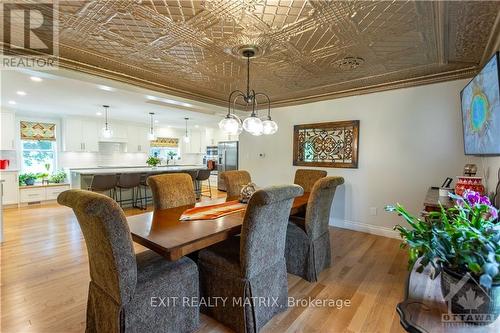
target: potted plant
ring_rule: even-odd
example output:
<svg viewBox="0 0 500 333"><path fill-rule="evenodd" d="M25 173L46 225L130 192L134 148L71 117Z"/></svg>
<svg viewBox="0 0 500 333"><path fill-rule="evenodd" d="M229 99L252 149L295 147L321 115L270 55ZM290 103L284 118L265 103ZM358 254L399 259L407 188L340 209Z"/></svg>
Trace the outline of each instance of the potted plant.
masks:
<svg viewBox="0 0 500 333"><path fill-rule="evenodd" d="M38 175L33 173L24 173L19 175L19 185L25 185L30 186L34 185L35 181L38 177Z"/></svg>
<svg viewBox="0 0 500 333"><path fill-rule="evenodd" d="M155 167L161 163L161 159L155 156L149 156L146 162L149 166L154 167Z"/></svg>
<svg viewBox="0 0 500 333"><path fill-rule="evenodd" d="M66 173L62 170L55 173L53 173L49 179L49 182L52 183L60 183L64 182L66 178Z"/></svg>
<svg viewBox="0 0 500 333"><path fill-rule="evenodd" d="M449 302L451 313L460 316L463 321L478 324L487 324L493 322L500 313L500 226L498 222L498 210L493 207L488 198L472 191L465 191L462 196L449 195L455 202L454 207L447 209L441 208L440 212L431 212L425 220L416 218L407 212L405 208L398 204L394 206L387 206L386 210L395 212L401 215L412 228L407 228L398 224L394 227L400 234L403 241L401 246L408 249L410 269L417 263L416 271L421 273L426 266L431 265L434 271L433 278L441 274L441 289L444 299ZM480 320L470 314L487 316Z"/></svg>

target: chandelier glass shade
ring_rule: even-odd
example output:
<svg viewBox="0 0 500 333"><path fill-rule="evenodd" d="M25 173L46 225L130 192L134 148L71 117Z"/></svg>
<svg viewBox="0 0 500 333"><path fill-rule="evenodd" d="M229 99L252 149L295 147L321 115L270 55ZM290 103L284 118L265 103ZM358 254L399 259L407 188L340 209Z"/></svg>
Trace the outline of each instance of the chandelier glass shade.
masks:
<svg viewBox="0 0 500 333"><path fill-rule="evenodd" d="M108 122L108 110L109 106L107 105L103 105L103 106L105 110L105 125L101 130L101 136L104 138L108 139L112 137L113 136L113 132Z"/></svg>
<svg viewBox="0 0 500 333"><path fill-rule="evenodd" d="M228 100L228 114L219 123L219 128L226 133L232 135L240 134L243 130L255 136L266 135L271 135L276 133L278 129L278 125L271 119L270 104L270 99L267 94L255 91L250 89L250 60L255 54L254 49L248 48L243 51L242 54L247 60L247 88L245 93L239 90L235 90L230 93ZM251 115L242 121L234 112L236 101L242 97L247 107L251 107L252 111ZM266 99L268 110L267 117L260 119L256 110L257 100L260 96Z"/></svg>

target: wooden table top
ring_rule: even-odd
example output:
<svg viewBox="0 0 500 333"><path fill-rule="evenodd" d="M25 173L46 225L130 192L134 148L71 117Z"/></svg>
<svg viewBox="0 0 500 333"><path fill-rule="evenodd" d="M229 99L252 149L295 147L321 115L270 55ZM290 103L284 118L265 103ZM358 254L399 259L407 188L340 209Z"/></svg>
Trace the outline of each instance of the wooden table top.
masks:
<svg viewBox="0 0 500 333"><path fill-rule="evenodd" d="M171 261L177 260L186 255L224 240L240 232L244 217L245 211L236 212L216 219L208 220L178 221L184 211L195 206L190 205L175 208L156 211L132 216L127 218L132 237L134 241L160 254ZM306 193L302 196L295 198L291 212L293 214L302 209L307 203L310 193ZM224 202L224 198L201 203L197 203L196 206L204 206Z"/></svg>
<svg viewBox="0 0 500 333"><path fill-rule="evenodd" d="M441 281L440 276L433 280L430 277L431 270L429 266L421 273L417 273L415 270L417 264L409 275L408 280L405 300L397 305L397 312L399 313L401 324L406 331L414 333L472 333L476 332L487 333L500 332L500 317L493 324L484 326L469 324L460 321L456 322L448 322L442 319L443 315L448 314L448 307L442 295L441 288Z"/></svg>
<svg viewBox="0 0 500 333"><path fill-rule="evenodd" d="M437 189L429 188L426 195L424 202L424 206L427 207L436 208L440 208L439 203L445 208L449 208L453 207L454 203L454 202L451 198L447 197L440 197L439 194L439 190Z"/></svg>

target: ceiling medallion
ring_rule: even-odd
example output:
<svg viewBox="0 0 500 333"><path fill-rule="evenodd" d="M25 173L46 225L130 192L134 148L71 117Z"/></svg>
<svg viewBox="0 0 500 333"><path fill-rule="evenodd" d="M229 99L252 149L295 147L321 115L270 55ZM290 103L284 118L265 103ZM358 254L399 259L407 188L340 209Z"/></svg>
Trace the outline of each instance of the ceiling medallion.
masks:
<svg viewBox="0 0 500 333"><path fill-rule="evenodd" d="M358 57L352 57L351 56L335 61L333 64L341 70L344 71L353 70L357 68L365 62L364 58Z"/></svg>
<svg viewBox="0 0 500 333"><path fill-rule="evenodd" d="M271 135L277 132L279 126L272 120L270 112L270 99L267 94L250 89L250 58L254 58L257 53L257 48L252 46L244 46L238 49L240 53L247 61L247 82L246 93L244 93L239 90L235 90L230 93L228 100L228 112L225 118L219 122L219 127L225 132L232 135L240 134L244 130L255 136L266 135ZM252 106L252 114L243 121L234 113L234 107L239 97L242 97L247 107ZM268 116L262 119L258 117L256 109L257 99L258 96L262 96L266 98L268 107ZM233 109L233 113L231 113L231 109Z"/></svg>

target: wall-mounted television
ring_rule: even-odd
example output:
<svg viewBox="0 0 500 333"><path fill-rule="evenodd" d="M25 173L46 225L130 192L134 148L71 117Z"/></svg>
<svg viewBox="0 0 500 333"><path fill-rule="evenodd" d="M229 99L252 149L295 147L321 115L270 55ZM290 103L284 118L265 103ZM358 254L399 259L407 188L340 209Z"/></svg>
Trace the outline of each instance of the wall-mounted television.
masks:
<svg viewBox="0 0 500 333"><path fill-rule="evenodd" d="M464 141L464 150L466 155L500 155L500 85L499 52L496 52L477 75L469 82L461 92L461 105Z"/></svg>

